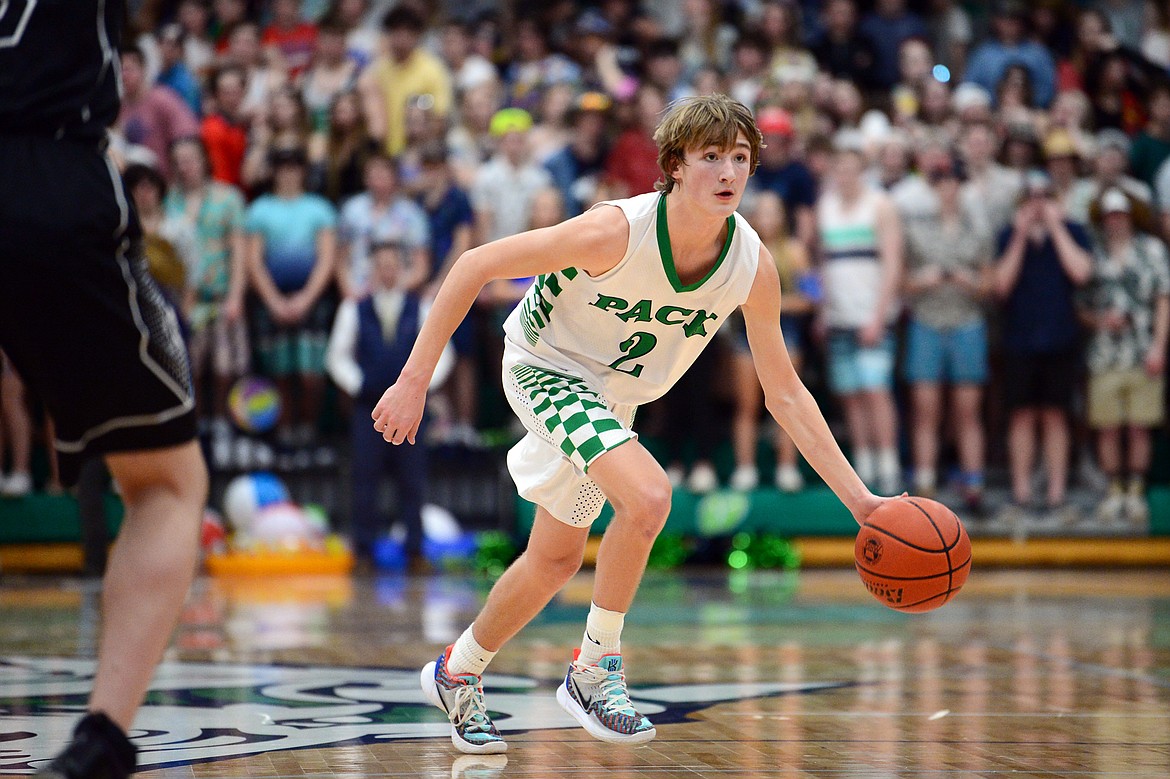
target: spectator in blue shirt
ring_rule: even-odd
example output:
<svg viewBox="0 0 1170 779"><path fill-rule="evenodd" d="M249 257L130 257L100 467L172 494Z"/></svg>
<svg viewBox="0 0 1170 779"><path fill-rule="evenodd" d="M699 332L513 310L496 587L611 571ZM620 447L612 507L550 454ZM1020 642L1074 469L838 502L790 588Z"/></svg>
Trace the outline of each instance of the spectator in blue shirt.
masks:
<svg viewBox="0 0 1170 779"><path fill-rule="evenodd" d="M1018 64L1026 68L1030 74L1035 102L1039 107L1047 107L1055 96L1056 80L1056 65L1050 52L1041 44L1026 38L1026 22L1027 4L1015 0L1003 0L996 7L992 19L993 37L977 47L968 62L965 79L984 88L994 95L1005 72L1010 66Z"/></svg>
<svg viewBox="0 0 1170 779"><path fill-rule="evenodd" d="M196 117L202 116L202 102L200 86L184 59L185 33L179 24L168 24L160 30L158 39L161 64L157 82L174 90L191 109Z"/></svg>
<svg viewBox="0 0 1170 779"><path fill-rule="evenodd" d="M797 158L795 148L795 130L789 113L777 107L770 107L761 110L757 116L757 123L765 142L760 152L759 166L747 185L753 191L771 191L779 196L789 217L788 232L802 242L806 248L811 250L816 230L814 210L817 196L815 179L807 166Z"/></svg>
<svg viewBox="0 0 1170 779"><path fill-rule="evenodd" d="M252 285L262 304L253 308L256 350L260 368L277 382L282 398L282 412L277 435L287 454L298 459L308 451L291 451L293 446L304 447L311 442L323 399L326 344L337 302L334 292L336 211L325 198L304 192L307 161L304 149L292 148L275 151L268 162L274 172L274 191L257 199L248 210L245 222L247 237L246 258ZM292 406L294 385L300 386L299 405ZM294 462L284 467L309 466L309 462Z"/></svg>
<svg viewBox="0 0 1170 779"><path fill-rule="evenodd" d="M887 88L894 86L899 81L899 49L905 40L916 37L925 38L929 35L929 29L920 16L907 10L905 0L877 0L874 11L863 18L859 30L873 41L876 53L875 80L879 86Z"/></svg>

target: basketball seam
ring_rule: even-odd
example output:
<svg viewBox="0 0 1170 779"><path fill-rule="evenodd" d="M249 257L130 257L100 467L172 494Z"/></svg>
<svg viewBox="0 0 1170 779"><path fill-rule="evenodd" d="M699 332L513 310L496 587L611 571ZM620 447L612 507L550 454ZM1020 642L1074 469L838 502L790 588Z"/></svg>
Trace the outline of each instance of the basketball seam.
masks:
<svg viewBox="0 0 1170 779"><path fill-rule="evenodd" d="M920 546L910 542L881 527L867 523L862 526L874 532L884 535L908 547L916 550L932 554L936 554L940 552L946 552L954 548L958 541L951 545L940 549L932 549Z"/></svg>
<svg viewBox="0 0 1170 779"><path fill-rule="evenodd" d="M948 567L948 587L946 593L946 598L942 601L943 605L949 601L951 593L954 591L953 584L953 577L954 569L950 553L952 547L948 547L944 537L941 531L931 515L917 503L907 498L906 502L913 506L923 514L928 520L938 536L943 547L943 551L946 556ZM961 528L956 537L955 545L957 545L962 535Z"/></svg>
<svg viewBox="0 0 1170 779"><path fill-rule="evenodd" d="M940 572L936 574L909 577L895 576L889 575L876 570L865 567L855 562L855 566L859 572L864 572L883 579L901 581L924 581L949 575L947 572ZM968 557L967 560L957 566L954 570L958 570L969 563L972 558ZM950 581L947 586L950 586Z"/></svg>

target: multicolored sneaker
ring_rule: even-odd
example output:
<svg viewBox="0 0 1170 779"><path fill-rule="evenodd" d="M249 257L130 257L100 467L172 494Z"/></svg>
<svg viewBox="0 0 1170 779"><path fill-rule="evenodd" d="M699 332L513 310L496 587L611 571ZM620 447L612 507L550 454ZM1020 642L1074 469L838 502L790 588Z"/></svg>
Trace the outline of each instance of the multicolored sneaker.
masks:
<svg viewBox="0 0 1170 779"><path fill-rule="evenodd" d="M446 713L451 723L451 740L456 749L466 754L496 754L507 751L507 745L487 714L480 676L469 674L454 676L447 672L447 663L452 649L449 645L436 660L426 664L420 673L420 683L427 700Z"/></svg>
<svg viewBox="0 0 1170 779"><path fill-rule="evenodd" d="M649 721L635 710L629 698L620 654L605 655L594 665L581 663L576 649L564 681L557 691L557 701L593 737L609 743L640 744L652 740L657 733Z"/></svg>

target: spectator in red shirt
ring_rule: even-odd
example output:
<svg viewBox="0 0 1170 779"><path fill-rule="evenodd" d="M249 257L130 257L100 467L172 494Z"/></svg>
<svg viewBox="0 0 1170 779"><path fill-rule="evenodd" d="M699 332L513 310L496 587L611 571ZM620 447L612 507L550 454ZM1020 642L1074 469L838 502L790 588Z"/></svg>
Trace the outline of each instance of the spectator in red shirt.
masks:
<svg viewBox="0 0 1170 779"><path fill-rule="evenodd" d="M145 77L144 56L141 50L135 47L124 49L121 55L123 94L121 108L116 126L128 143L144 147L152 153L154 164L164 176L169 175L168 152L173 140L199 134L199 124L193 113L180 96L170 88L148 82Z"/></svg>
<svg viewBox="0 0 1170 779"><path fill-rule="evenodd" d="M296 79L309 64L315 48L318 31L316 25L300 20L300 0L274 0L273 5L273 21L263 32L262 43L265 47L279 50L290 77Z"/></svg>
<svg viewBox="0 0 1170 779"><path fill-rule="evenodd" d="M619 136L607 158L605 179L610 188L609 197L624 198L652 191L655 183L660 176L657 147L653 139L653 133L666 102L661 89L644 83L637 91L635 100L636 122Z"/></svg>
<svg viewBox="0 0 1170 779"><path fill-rule="evenodd" d="M229 65L219 69L213 74L210 85L214 102L214 110L203 120L200 133L206 149L213 179L239 187L242 186L241 171L248 141L248 127L241 110L245 95L246 73L240 66Z"/></svg>

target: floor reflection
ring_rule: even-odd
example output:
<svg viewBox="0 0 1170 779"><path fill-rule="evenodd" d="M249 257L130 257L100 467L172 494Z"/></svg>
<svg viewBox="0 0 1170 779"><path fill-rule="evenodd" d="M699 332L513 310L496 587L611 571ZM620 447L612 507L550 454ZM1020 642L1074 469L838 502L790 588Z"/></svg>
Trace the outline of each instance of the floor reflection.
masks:
<svg viewBox="0 0 1170 779"><path fill-rule="evenodd" d="M595 742L567 720L552 698L589 606L591 578L583 574L498 656L485 679L489 702L511 746L507 756L460 756L452 750L441 713L426 706L416 688L417 670L472 620L491 583L471 576L200 580L194 589L141 721L159 724L139 740L155 758L145 777L539 777L588 774L611 777L870 777L999 775L1170 776L1170 576L1162 572L978 572L955 602L929 615L901 615L875 604L851 572L655 572L648 577L623 634L631 685L659 726L659 738L643 749L625 749ZM87 690L97 627L98 589L89 581L42 579L5 580L0 586L0 774L24 774L59 745Z"/></svg>

